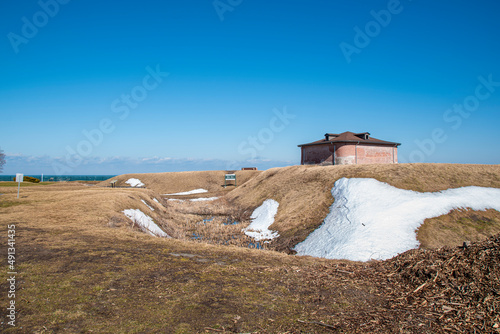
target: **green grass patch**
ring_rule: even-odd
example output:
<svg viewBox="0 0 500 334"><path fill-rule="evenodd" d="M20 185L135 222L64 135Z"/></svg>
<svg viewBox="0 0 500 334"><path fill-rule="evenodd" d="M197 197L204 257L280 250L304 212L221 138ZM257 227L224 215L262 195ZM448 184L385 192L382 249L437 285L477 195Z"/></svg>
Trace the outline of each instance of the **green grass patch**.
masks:
<svg viewBox="0 0 500 334"><path fill-rule="evenodd" d="M37 186L54 184L54 182L42 182L38 183L26 182L21 182L21 187L26 187ZM0 187L17 187L18 185L18 183L14 181L0 181Z"/></svg>
<svg viewBox="0 0 500 334"><path fill-rule="evenodd" d="M0 208L6 208L15 206L23 204L23 202L19 201L4 201L0 200Z"/></svg>

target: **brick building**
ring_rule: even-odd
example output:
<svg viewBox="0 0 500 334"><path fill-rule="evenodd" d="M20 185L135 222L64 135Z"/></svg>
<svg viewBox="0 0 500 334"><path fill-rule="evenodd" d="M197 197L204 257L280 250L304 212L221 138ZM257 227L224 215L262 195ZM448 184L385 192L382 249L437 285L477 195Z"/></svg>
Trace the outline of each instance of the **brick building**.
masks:
<svg viewBox="0 0 500 334"><path fill-rule="evenodd" d="M361 133L345 132L340 134L325 134L325 138L311 143L298 145L301 149L301 164L341 165L356 164L378 164L397 163L397 150L400 143L385 141L370 137L370 132Z"/></svg>

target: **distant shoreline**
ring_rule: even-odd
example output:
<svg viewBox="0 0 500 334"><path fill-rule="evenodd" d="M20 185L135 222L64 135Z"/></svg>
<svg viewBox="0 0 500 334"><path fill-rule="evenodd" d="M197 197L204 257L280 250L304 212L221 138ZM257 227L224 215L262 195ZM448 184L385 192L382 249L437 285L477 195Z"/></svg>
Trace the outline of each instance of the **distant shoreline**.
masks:
<svg viewBox="0 0 500 334"><path fill-rule="evenodd" d="M118 175L43 175L43 182L51 182L72 181L103 181ZM15 177L15 175L0 175L0 181L12 181ZM34 177L41 180L42 175L30 174L23 174L26 176Z"/></svg>

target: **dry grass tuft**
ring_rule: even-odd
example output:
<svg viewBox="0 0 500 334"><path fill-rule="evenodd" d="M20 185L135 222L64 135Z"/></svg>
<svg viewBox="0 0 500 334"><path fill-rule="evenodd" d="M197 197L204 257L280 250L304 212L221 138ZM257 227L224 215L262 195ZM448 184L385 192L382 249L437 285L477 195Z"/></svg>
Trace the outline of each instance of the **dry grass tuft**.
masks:
<svg viewBox="0 0 500 334"><path fill-rule="evenodd" d="M248 226L250 222L251 210L242 207L229 202L227 199L223 198L218 200L208 202L172 201L168 201L169 204L166 217L160 220L160 226L176 239L219 245L245 247L263 249L270 249L271 243L257 242L243 233L242 229Z"/></svg>
<svg viewBox="0 0 500 334"><path fill-rule="evenodd" d="M428 249L433 249L443 247L452 247L461 246L465 241L478 242L500 233L500 212L492 209L484 211L462 210L454 210L448 214L438 217L427 219L417 232L417 238L421 244L421 248Z"/></svg>

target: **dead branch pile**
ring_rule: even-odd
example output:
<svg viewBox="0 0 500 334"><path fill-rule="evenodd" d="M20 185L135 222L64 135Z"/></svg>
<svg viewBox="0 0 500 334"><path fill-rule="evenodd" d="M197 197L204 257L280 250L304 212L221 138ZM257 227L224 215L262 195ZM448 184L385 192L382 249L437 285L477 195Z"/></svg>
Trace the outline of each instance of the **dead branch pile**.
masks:
<svg viewBox="0 0 500 334"><path fill-rule="evenodd" d="M500 333L500 235L496 235L482 242L470 244L455 248L443 248L431 251L421 250L412 250L387 261L383 264L389 272L388 277L393 286L391 308L414 310L419 313L424 312L427 317L435 319L439 327L446 331Z"/></svg>

